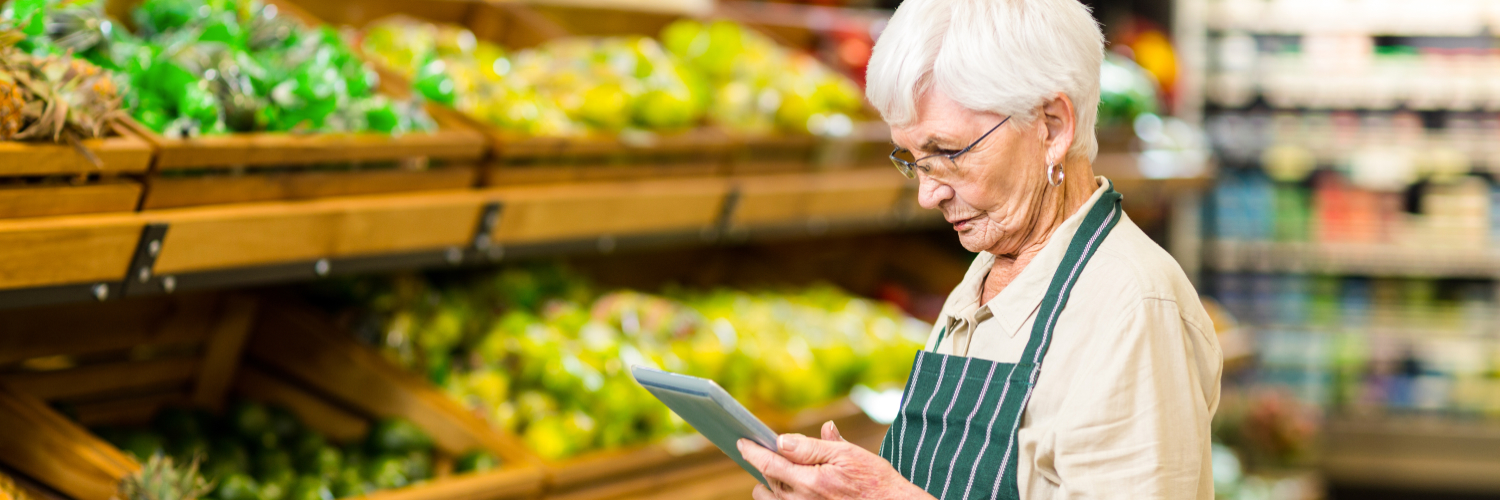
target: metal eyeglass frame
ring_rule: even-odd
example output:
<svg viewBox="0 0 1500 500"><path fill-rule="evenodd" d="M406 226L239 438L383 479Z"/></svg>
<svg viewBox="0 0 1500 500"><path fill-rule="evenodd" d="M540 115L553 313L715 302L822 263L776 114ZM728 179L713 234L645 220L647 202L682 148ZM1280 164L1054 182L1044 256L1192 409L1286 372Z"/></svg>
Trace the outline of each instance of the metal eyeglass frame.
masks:
<svg viewBox="0 0 1500 500"><path fill-rule="evenodd" d="M962 150L949 154L936 154L914 160L909 162L896 156L900 152L910 152L898 146L890 153L889 158L899 171L909 179L916 179L915 172L923 161L937 157L946 157L956 165L957 158L966 153L983 141L996 130L1006 123L1012 117L1008 116L1002 121ZM922 171L928 171L924 167Z"/></svg>

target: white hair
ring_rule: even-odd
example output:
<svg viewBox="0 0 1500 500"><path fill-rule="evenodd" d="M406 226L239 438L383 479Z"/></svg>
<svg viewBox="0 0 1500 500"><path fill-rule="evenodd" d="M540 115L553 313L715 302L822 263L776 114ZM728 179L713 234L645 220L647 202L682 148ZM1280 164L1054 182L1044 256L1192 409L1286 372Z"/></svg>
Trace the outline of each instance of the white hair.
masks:
<svg viewBox="0 0 1500 500"><path fill-rule="evenodd" d="M1035 109L1061 91L1069 97L1076 109L1075 137L1067 156L1094 159L1098 148L1094 130L1100 93L1099 75L1103 57L1103 36L1099 25L1078 0L906 0L900 5L875 44L867 72L867 97L891 126L911 125L917 119L916 102L933 88L967 109L1017 117L1017 126L1031 121Z"/></svg>

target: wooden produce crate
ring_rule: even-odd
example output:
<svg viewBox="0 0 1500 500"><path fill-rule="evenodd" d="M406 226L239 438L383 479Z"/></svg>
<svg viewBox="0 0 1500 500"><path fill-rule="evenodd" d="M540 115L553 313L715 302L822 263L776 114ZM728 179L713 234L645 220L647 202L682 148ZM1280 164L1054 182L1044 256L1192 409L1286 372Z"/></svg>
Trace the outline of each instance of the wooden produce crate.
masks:
<svg viewBox="0 0 1500 500"><path fill-rule="evenodd" d="M142 195L142 179L149 168L152 156L152 147L145 139L118 124L111 127L111 135L103 138L84 140L80 143L100 161L96 164L70 144L0 141L0 218L17 218L115 212L135 211Z"/></svg>
<svg viewBox="0 0 1500 500"><path fill-rule="evenodd" d="M167 138L128 118L125 123L157 150L142 206L144 210L259 201L296 200L353 195L471 188L477 180L477 166L487 152L483 136L459 120L431 105L427 108L439 126L435 132L394 135L375 133L243 133L187 138ZM285 15L290 15L310 26L318 26L317 20L286 0L267 0ZM108 9L115 18L128 21L140 0L108 1ZM382 85L385 94L403 98L401 92L390 92L396 86Z"/></svg>
<svg viewBox="0 0 1500 500"><path fill-rule="evenodd" d="M194 406L217 412L229 394L288 409L307 425L337 442L361 438L374 418L400 417L409 420L433 437L439 457L437 477L425 483L368 495L381 500L534 498L540 493L543 475L527 453L484 428L465 424L468 413L432 403L446 400L429 385L390 382L367 370L380 367L357 363L361 347L350 343L324 342L304 332L284 330L281 311L262 306L252 296L186 295L178 297L16 311L0 316L0 382L10 388L0 392L0 421L16 422L0 435L1 461L36 480L79 500L110 499L116 480L139 466L114 448L90 435L81 425L124 425L148 422L157 411L168 406ZM492 471L460 475L445 474L445 458L482 448L501 458L504 466ZM301 369L327 371L313 384L281 369L280 359L315 359L318 365ZM339 384L378 381L375 387L344 387ZM73 421L47 406L43 400L73 416Z"/></svg>
<svg viewBox="0 0 1500 500"><path fill-rule="evenodd" d="M281 305L272 313L263 316L247 349L249 357L267 367L342 403L356 404L370 412L387 412L399 408L417 407L402 413L419 425L435 419L450 427L447 431L433 431L432 436L440 445L450 441L459 447L469 444L470 436L483 437L490 448L519 450L522 446L516 437L492 429L487 422L444 394L433 390L422 377L393 364L377 351L359 344L329 316L300 306ZM562 461L545 462L528 452L520 453L528 459L545 465L548 498L587 486L600 486L613 481L660 473L679 467L718 460L728 463L728 459L704 439L689 437L673 443L656 444L636 449L598 452Z"/></svg>
<svg viewBox="0 0 1500 500"><path fill-rule="evenodd" d="M722 170L725 155L733 144L730 137L709 126L676 133L639 133L574 137L530 137L498 129L485 121L453 111L451 115L484 134L491 147L491 154L484 170L483 184L493 186L560 183L597 180L623 180L712 175ZM479 39L496 43L508 50L529 48L570 34L547 19L518 4L507 2L428 0L303 0L298 3L309 12L328 22L360 29L387 16L403 15L435 23L459 25L471 30ZM367 59L378 67L384 81L409 87L409 81L403 73L380 63L367 55Z"/></svg>

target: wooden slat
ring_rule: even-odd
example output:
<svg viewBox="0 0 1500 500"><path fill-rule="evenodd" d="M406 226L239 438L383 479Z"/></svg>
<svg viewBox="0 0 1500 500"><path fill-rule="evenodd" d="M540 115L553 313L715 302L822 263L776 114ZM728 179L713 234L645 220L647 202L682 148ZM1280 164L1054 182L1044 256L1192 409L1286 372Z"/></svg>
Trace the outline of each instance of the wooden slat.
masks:
<svg viewBox="0 0 1500 500"><path fill-rule="evenodd" d="M727 192L727 185L722 179L686 179L682 180L600 183L487 190L505 202L505 209L496 232L496 241L503 243L552 240L610 235L691 230L710 226L716 220Z"/></svg>
<svg viewBox="0 0 1500 500"><path fill-rule="evenodd" d="M738 465L728 459L689 467L639 474L626 478L583 489L553 493L548 495L548 500L610 500L630 498L664 490L671 486L705 477L726 474L739 469ZM742 472L747 477L752 477Z"/></svg>
<svg viewBox="0 0 1500 500"><path fill-rule="evenodd" d="M93 215L35 219L0 220L0 289L123 280L144 222L132 215Z"/></svg>
<svg viewBox="0 0 1500 500"><path fill-rule="evenodd" d="M536 469L515 469L445 477L429 481L420 485L400 489L377 491L360 498L370 500L483 500L533 498L542 492L542 472Z"/></svg>
<svg viewBox="0 0 1500 500"><path fill-rule="evenodd" d="M250 341L247 353L257 362L274 369L350 407L381 417L402 416L427 431L433 438L438 448L450 454L459 454L477 448L487 449L509 463L520 464L533 463L534 458L524 451L513 437L500 434L479 418L421 379L392 364L377 352L356 342L313 313L290 307L280 307L272 314L263 314Z"/></svg>
<svg viewBox="0 0 1500 500"><path fill-rule="evenodd" d="M83 173L144 173L149 167L152 151L150 144L125 127L115 126L115 136L81 141L83 145L91 150L101 162L97 167L70 145L64 144L0 141L0 176L27 176L60 175Z"/></svg>
<svg viewBox="0 0 1500 500"><path fill-rule="evenodd" d="M651 473L659 473L688 466L720 461L729 462L727 456L706 442L695 450L684 452L677 452L663 442L629 449L596 452L565 460L547 463L553 489L560 491L592 488L598 485Z"/></svg>
<svg viewBox="0 0 1500 500"><path fill-rule="evenodd" d="M417 171L400 169L341 172L272 173L252 175L217 175L198 177L153 179L142 207L149 210L220 204L286 200L299 200L377 194L465 189L476 183L477 170L472 167L448 167Z"/></svg>
<svg viewBox="0 0 1500 500"><path fill-rule="evenodd" d="M151 212L149 218L172 224L156 266L156 274L166 274L337 257L424 250L466 245L475 228L484 196L471 192L445 192L430 194L348 198L305 202L288 202Z"/></svg>
<svg viewBox="0 0 1500 500"><path fill-rule="evenodd" d="M120 350L138 346L189 343L201 341L205 336L216 307L216 298L205 295L186 295L181 297L138 299L97 304L77 304L5 311L0 313L0 366L35 357L58 355L79 355Z"/></svg>
<svg viewBox="0 0 1500 500"><path fill-rule="evenodd" d="M542 137L524 136L491 128L486 129L492 140L498 143L496 155L503 160L533 160L543 162L569 161L577 158L600 157L623 154L652 155L708 155L726 153L736 145L734 137L720 129L713 127L702 127L679 132L648 133L640 136L625 136L610 134L601 134L573 137Z"/></svg>
<svg viewBox="0 0 1500 500"><path fill-rule="evenodd" d="M485 184L489 186L514 186L599 181L621 181L637 179L657 179L712 176L722 172L722 166L715 163L682 163L619 165L588 165L582 166L568 165L492 166L487 170Z"/></svg>
<svg viewBox="0 0 1500 500"><path fill-rule="evenodd" d="M296 415L305 425L322 433L337 442L348 443L363 439L370 427L367 420L331 404L275 376L270 375L255 366L242 365L234 380L235 392L249 399L284 408Z"/></svg>
<svg viewBox="0 0 1500 500"><path fill-rule="evenodd" d="M185 405L190 402L187 395L182 389L158 393L132 396L127 398L85 402L72 405L77 422L81 425L92 427L99 426L124 426L145 425L164 407Z"/></svg>
<svg viewBox="0 0 1500 500"><path fill-rule="evenodd" d="M892 215L901 196L905 179L898 174L877 169L834 172L829 173L744 177L736 179L741 194L734 215L733 224L745 226L794 222L814 217L829 219L879 217Z"/></svg>
<svg viewBox="0 0 1500 500"><path fill-rule="evenodd" d="M81 500L106 500L112 498L118 481L140 467L133 461L34 397L0 385L0 430L0 461L36 480L71 497Z"/></svg>
<svg viewBox="0 0 1500 500"><path fill-rule="evenodd" d="M103 394L133 389L163 386L190 381L199 367L199 359L185 357L133 362L123 362L88 366L63 370L40 372L20 372L3 375L0 379L15 389L45 400L53 400Z"/></svg>
<svg viewBox="0 0 1500 500"><path fill-rule="evenodd" d="M808 201L808 214L815 217L838 218L878 217L890 215L894 209L905 184L910 182L892 169L872 169L812 175L810 183L816 187Z"/></svg>
<svg viewBox="0 0 1500 500"><path fill-rule="evenodd" d="M203 360L193 390L192 400L197 406L214 411L222 410L229 387L239 366L242 349L253 325L258 304L254 298L246 296L232 296L226 299L219 319L213 324L203 354Z"/></svg>
<svg viewBox="0 0 1500 500"><path fill-rule="evenodd" d="M167 170L221 168L225 169L243 166L265 166L387 161L423 157L454 160L480 160L485 150L483 136L456 122L440 123L440 129L432 133L414 133L397 136L375 133L353 134L314 134L254 133L172 139L161 136L138 124L127 122L157 148L157 169Z"/></svg>
<svg viewBox="0 0 1500 500"><path fill-rule="evenodd" d="M81 185L11 186L0 187L0 218L40 217L115 212L131 212L135 210L142 193L142 184L132 181L119 181Z"/></svg>
<svg viewBox="0 0 1500 500"><path fill-rule="evenodd" d="M648 492L628 497L637 500L749 500L752 496L752 490L758 483L754 477L738 468L731 470L706 475L702 477L679 483L663 489Z"/></svg>

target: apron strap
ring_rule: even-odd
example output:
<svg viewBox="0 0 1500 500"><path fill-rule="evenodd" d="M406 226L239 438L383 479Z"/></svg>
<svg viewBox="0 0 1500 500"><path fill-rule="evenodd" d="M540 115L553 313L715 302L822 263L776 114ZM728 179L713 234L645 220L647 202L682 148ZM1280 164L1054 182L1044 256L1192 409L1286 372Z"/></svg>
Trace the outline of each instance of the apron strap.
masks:
<svg viewBox="0 0 1500 500"><path fill-rule="evenodd" d="M1039 376L1041 364L1049 347L1057 318L1066 305L1072 289L1082 269L1098 249L1101 243L1123 216L1119 204L1122 197L1111 186L1089 211L1071 240L1066 253L1054 275L1034 321L1032 332L1021 358L1007 377L1006 394L1001 397L999 414L1010 420L1006 428L1009 436L999 468L1000 475L993 484L990 498L1014 498L1018 487L1018 463L1017 434L1027 405ZM1003 490L1007 496L1000 496Z"/></svg>
<svg viewBox="0 0 1500 500"><path fill-rule="evenodd" d="M942 341L945 339L947 329L947 325L941 328L936 341L933 346L930 352L937 353Z"/></svg>
<svg viewBox="0 0 1500 500"><path fill-rule="evenodd" d="M1030 383L1035 384L1035 374L1028 374L1024 372L1033 372L1038 368L1050 346L1051 336L1058 317L1067 304L1074 284L1082 269L1097 251L1102 241L1111 231L1121 218L1120 202L1123 197L1111 186L1092 207L1076 231L1058 268L1053 275L1047 291L1040 305L1028 343L1018 364L1020 375L1030 377Z"/></svg>

